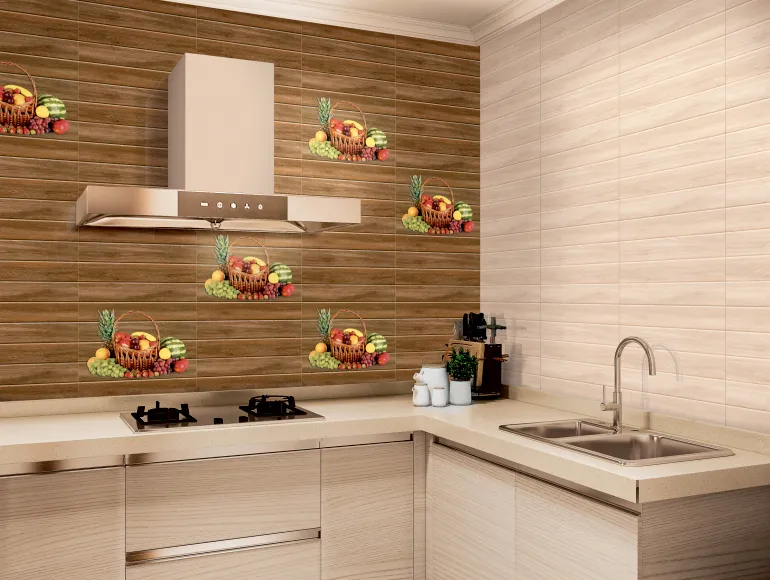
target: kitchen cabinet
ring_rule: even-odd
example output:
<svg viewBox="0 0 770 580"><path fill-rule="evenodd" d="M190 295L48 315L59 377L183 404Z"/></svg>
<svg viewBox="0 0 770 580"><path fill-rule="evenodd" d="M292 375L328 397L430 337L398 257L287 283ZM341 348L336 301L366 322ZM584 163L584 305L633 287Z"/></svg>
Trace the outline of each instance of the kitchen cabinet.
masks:
<svg viewBox="0 0 770 580"><path fill-rule="evenodd" d="M126 548L129 552L316 528L320 527L320 449L301 451L130 466L126 468Z"/></svg>
<svg viewBox="0 0 770 580"><path fill-rule="evenodd" d="M434 443L429 449L427 480L427 580L566 580L629 580L638 578L638 516L442 445Z"/></svg>
<svg viewBox="0 0 770 580"><path fill-rule="evenodd" d="M110 468L0 478L0 580L123 580L125 572L125 559L124 510L125 492L124 469Z"/></svg>
<svg viewBox="0 0 770 580"><path fill-rule="evenodd" d="M320 540L308 540L295 542L201 555L146 562L128 566L126 570L126 580L211 580L252 579L267 580L320 580Z"/></svg>
<svg viewBox="0 0 770 580"><path fill-rule="evenodd" d="M514 472L447 447L434 445L428 457L426 526L427 538L426 571L428 580L512 580L514 576L514 546L515 535L514 518L516 490Z"/></svg>
<svg viewBox="0 0 770 580"><path fill-rule="evenodd" d="M515 580L636 580L638 576L638 516L523 475L517 475L516 484L515 537Z"/></svg>
<svg viewBox="0 0 770 580"><path fill-rule="evenodd" d="M414 495L413 442L401 442L321 449L321 474L322 580L411 580L413 576L413 550L414 540L413 507Z"/></svg>

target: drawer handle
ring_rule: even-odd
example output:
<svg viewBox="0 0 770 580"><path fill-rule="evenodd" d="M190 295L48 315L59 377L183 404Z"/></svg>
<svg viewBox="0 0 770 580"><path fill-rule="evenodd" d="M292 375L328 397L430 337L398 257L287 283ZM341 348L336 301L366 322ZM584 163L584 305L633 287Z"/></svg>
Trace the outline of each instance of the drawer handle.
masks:
<svg viewBox="0 0 770 580"><path fill-rule="evenodd" d="M216 553L236 551L290 542L320 538L321 532L320 528L310 529L225 540L132 552L126 554L126 564L130 566L154 562L201 556Z"/></svg>

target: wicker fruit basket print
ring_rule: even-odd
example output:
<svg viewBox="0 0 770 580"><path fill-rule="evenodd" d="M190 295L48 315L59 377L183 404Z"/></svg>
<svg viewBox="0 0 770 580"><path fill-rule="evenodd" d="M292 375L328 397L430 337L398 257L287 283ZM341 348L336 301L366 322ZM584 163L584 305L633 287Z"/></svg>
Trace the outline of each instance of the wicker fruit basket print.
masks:
<svg viewBox="0 0 770 580"><path fill-rule="evenodd" d="M318 309L317 326L320 339L309 356L310 366L317 368L331 370L355 370L378 366L384 366L389 362L390 356L387 352L387 342L384 336L378 333L368 333L365 321L357 312L347 309L338 310L333 316L329 309ZM346 328L334 324L338 318L343 319L358 319L357 323Z"/></svg>
<svg viewBox="0 0 770 580"><path fill-rule="evenodd" d="M7 61L0 61L0 83L3 83L0 92L0 134L7 134L23 136L41 136L48 133L63 134L67 132L70 126L66 118L66 108L61 99L49 94L38 95L37 83L27 69L19 64ZM3 82L3 77L8 75L21 76L26 76L26 80L16 81L23 84L15 84L11 82Z"/></svg>
<svg viewBox="0 0 770 580"><path fill-rule="evenodd" d="M419 175L413 175L410 179L410 195L412 204L402 218L402 224L405 229L418 233L425 233L435 235L449 235L472 232L475 227L472 208L468 203L455 200L454 192L448 183L443 179L436 177L431 177L425 180ZM448 193L449 197L443 194L431 194L426 191L426 186L441 186Z"/></svg>
<svg viewBox="0 0 770 580"><path fill-rule="evenodd" d="M368 126L364 112L358 105L349 101L340 101L333 105L330 99L322 97L318 101L318 112L319 128L309 142L309 148L312 154L332 160L353 162L386 161L390 155L390 151L387 147L387 137L384 132L377 128ZM343 113L356 119L344 118L338 109L343 107L347 110L355 111L355 113Z"/></svg>

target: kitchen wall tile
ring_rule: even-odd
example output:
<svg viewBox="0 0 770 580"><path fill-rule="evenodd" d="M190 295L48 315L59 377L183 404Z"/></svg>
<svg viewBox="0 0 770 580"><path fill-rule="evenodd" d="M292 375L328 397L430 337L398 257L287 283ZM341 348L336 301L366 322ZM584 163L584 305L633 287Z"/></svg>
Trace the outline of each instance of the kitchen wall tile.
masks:
<svg viewBox="0 0 770 580"><path fill-rule="evenodd" d="M506 110L530 110L523 127L538 127L530 134L518 134L515 148L526 143L526 162L539 161L538 172L527 176L527 187L537 192L539 207L514 198L527 198L523 188L482 188L482 206L491 200L533 213L500 218L487 247L482 243L482 274L493 276L496 270L485 269L485 253L507 254L503 242L492 243L495 234L540 252L540 263L527 267L527 307L509 311L517 320L538 318L537 350L529 343L525 357L540 359L539 371L508 371L506 376L532 389L599 400L602 382L612 382L611 355L621 336L636 335L648 339L655 349L660 373L652 378L642 373L642 351L632 346L624 360L624 381L629 405L693 419L766 431L768 409L763 380L768 376L770 311L770 270L765 263L770 255L768 145L770 121L770 28L765 0L566 0L510 34L519 40L540 33L540 104L531 93L506 104ZM484 162L515 175L521 169L500 155ZM535 72L533 55L527 62L527 74ZM505 288L506 280L498 277L494 283ZM507 295L500 289L494 299Z"/></svg>

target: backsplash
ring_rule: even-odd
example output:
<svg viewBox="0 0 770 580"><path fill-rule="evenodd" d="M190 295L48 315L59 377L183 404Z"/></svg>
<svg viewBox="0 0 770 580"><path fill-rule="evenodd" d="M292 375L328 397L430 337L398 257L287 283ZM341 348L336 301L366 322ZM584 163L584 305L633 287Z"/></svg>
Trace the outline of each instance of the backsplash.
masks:
<svg viewBox="0 0 770 580"><path fill-rule="evenodd" d="M515 355L505 371L509 384L600 401L602 385L613 385L613 352L621 337L642 336L654 346L659 375L644 377L640 348L626 349L623 377L627 403L648 410L770 433L770 271L768 267L770 231L770 36L768 4L765 0L641 0L569 0L482 45L482 310L503 318L509 327L504 340Z"/></svg>
<svg viewBox="0 0 770 580"><path fill-rule="evenodd" d="M479 307L479 228L459 236L435 236L406 232L400 221L410 202L409 183L412 174L441 177L478 213L479 191L479 48L157 1L135 0L0 2L0 41L3 59L25 65L37 82L40 93L54 93L66 103L72 127L66 135L40 137L0 136L0 334L0 401L31 399L258 388L285 388L368 384L370 394L408 389L411 376L423 361L437 362L452 331L453 320ZM257 234L269 251L271 260L290 266L297 291L291 296L263 303L225 301L205 294L204 283L215 269L213 232L74 228L75 200L88 184L167 185L167 76L185 51L275 63L275 192L362 198L362 225L319 235ZM98 310L144 310L156 319L163 335L181 338L186 343L191 368L183 375L145 379L105 380L90 375L85 363L99 345L97 329ZM316 310L352 308L388 340L389 365L365 370L329 372L310 368L307 356L317 342ZM335 101L352 101L362 108L370 125L386 133L391 156L375 163L334 162L312 155L307 144L318 128L317 99L323 95ZM249 96L228 93L228 78L211 78L210 105L221 111L222 140L242 107L250 107ZM22 84L27 78L0 66L0 81ZM151 330L136 319L136 329Z"/></svg>

